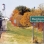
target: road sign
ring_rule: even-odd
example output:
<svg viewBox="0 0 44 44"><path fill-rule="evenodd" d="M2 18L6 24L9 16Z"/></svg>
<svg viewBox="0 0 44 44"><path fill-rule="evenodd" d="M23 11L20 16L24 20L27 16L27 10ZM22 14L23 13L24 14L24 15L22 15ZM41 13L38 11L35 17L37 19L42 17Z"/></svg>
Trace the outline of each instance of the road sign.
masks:
<svg viewBox="0 0 44 44"><path fill-rule="evenodd" d="M44 22L44 16L30 16L30 22Z"/></svg>
<svg viewBox="0 0 44 44"><path fill-rule="evenodd" d="M34 23L37 22L43 22L44 23L44 16L30 16L30 22ZM44 42L44 24L43 25L43 44ZM33 38L34 36L34 25L33 27Z"/></svg>

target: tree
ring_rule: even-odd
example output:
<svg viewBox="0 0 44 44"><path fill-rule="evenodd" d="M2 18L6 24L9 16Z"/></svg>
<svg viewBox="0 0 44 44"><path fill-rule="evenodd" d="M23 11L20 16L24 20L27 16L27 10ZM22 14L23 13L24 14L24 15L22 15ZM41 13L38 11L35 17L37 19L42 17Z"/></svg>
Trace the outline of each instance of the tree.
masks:
<svg viewBox="0 0 44 44"><path fill-rule="evenodd" d="M19 10L21 15L22 15L26 12L30 12L31 11L29 7L28 9L26 6L19 6L15 8L15 9Z"/></svg>
<svg viewBox="0 0 44 44"><path fill-rule="evenodd" d="M25 7L27 6L20 6L16 7L13 11L12 16L10 18L12 23L15 25L14 20L16 21L17 26L27 26L25 27L30 26L32 26L32 23L30 21L30 16L39 16L44 15L44 11L43 11L40 9L36 9L30 10L32 9ZM42 23L36 23L35 27L39 27L37 28L42 29ZM39 24L39 25L38 26L38 24ZM41 27L40 28L40 26L41 26Z"/></svg>
<svg viewBox="0 0 44 44"><path fill-rule="evenodd" d="M32 14L32 12L28 12L24 13L24 14L21 19L20 22L21 25L24 26L31 26L30 17Z"/></svg>
<svg viewBox="0 0 44 44"><path fill-rule="evenodd" d="M12 15L10 18L11 21L13 25L14 23L15 25L14 21L16 18L17 25L18 25L22 26L20 24L20 20L24 14L26 12L30 12L30 9L25 6L19 6L17 7L13 10Z"/></svg>
<svg viewBox="0 0 44 44"><path fill-rule="evenodd" d="M44 10L44 3L39 4L39 8L38 6L39 9Z"/></svg>
<svg viewBox="0 0 44 44"><path fill-rule="evenodd" d="M10 20L14 26L20 26L19 20L21 19L22 15L19 14L19 11L16 9L13 10L12 16L10 17ZM14 21L16 21L14 22ZM17 22L15 23L15 22Z"/></svg>

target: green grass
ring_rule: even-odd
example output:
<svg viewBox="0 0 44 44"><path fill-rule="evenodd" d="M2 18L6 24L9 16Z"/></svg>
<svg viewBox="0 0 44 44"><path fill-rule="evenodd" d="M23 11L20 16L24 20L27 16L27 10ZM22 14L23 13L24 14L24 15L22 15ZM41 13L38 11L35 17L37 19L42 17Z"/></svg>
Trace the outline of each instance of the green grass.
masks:
<svg viewBox="0 0 44 44"><path fill-rule="evenodd" d="M18 41L18 38L20 42L20 39L25 41L29 41L29 38L32 38L32 29L28 29L24 28L14 27L9 21L7 25L8 31L7 29L6 33L10 33L12 37L13 34L14 36L13 37L17 38ZM42 33L41 33L34 31L34 36L36 36L40 38L41 40L42 36ZM24 38L20 37L23 36L24 36ZM15 41L13 40L11 39L11 41ZM16 37L15 35L16 33Z"/></svg>
<svg viewBox="0 0 44 44"><path fill-rule="evenodd" d="M7 32L14 34L16 34L26 36L32 36L32 30L29 30L21 28L16 28L9 23L8 24L8 31ZM31 34L30 35L30 33L31 33Z"/></svg>
<svg viewBox="0 0 44 44"><path fill-rule="evenodd" d="M8 26L8 31L7 32L14 34L16 34L26 36L32 36L32 30L31 29L19 28L12 26L12 24L8 22L7 28ZM41 37L42 33L36 32L33 33L39 37Z"/></svg>

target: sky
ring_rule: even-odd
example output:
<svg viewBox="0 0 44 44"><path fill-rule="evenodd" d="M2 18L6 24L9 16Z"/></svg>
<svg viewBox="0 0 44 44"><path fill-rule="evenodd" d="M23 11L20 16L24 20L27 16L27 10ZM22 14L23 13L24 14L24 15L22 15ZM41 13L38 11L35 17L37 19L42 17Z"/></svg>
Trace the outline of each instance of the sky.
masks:
<svg viewBox="0 0 44 44"><path fill-rule="evenodd" d="M4 13L3 15L8 17L9 18L12 14L12 12L15 8L16 7L20 5L27 6L29 8L33 8L33 7L37 8L39 5L40 4L44 3L44 0L0 0L0 12L1 10L3 14ZM4 12L2 10L2 6L3 2L6 6L4 7L6 8Z"/></svg>

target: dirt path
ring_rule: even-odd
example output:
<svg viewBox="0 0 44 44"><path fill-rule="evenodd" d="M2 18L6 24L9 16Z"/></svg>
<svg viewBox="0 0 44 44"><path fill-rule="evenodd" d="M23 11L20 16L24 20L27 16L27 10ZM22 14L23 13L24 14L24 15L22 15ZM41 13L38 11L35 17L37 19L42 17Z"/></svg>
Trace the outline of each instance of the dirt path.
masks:
<svg viewBox="0 0 44 44"><path fill-rule="evenodd" d="M14 36L9 33L5 33L7 32L3 31L0 39L0 43L3 44L30 44L25 41L22 43L23 42L19 42L16 40L17 39L12 37ZM8 41L10 40L15 40L12 42ZM21 41L21 40L22 39L18 40ZM15 36L15 34L13 35ZM21 37L21 36L20 35L20 37ZM32 43L32 40L31 41Z"/></svg>
<svg viewBox="0 0 44 44"><path fill-rule="evenodd" d="M21 43L23 42L20 42L16 41L16 37L15 39L12 37L14 36L12 36L9 34L5 32L3 32L0 39L0 43L3 44L30 44L26 42ZM13 42L9 42L9 39L12 38L14 39L14 41Z"/></svg>
<svg viewBox="0 0 44 44"><path fill-rule="evenodd" d="M2 44L28 44L26 43L18 43L15 38L14 42L9 42L8 39L9 38L13 37L12 36L7 34L6 32L3 32L1 37L0 42Z"/></svg>

